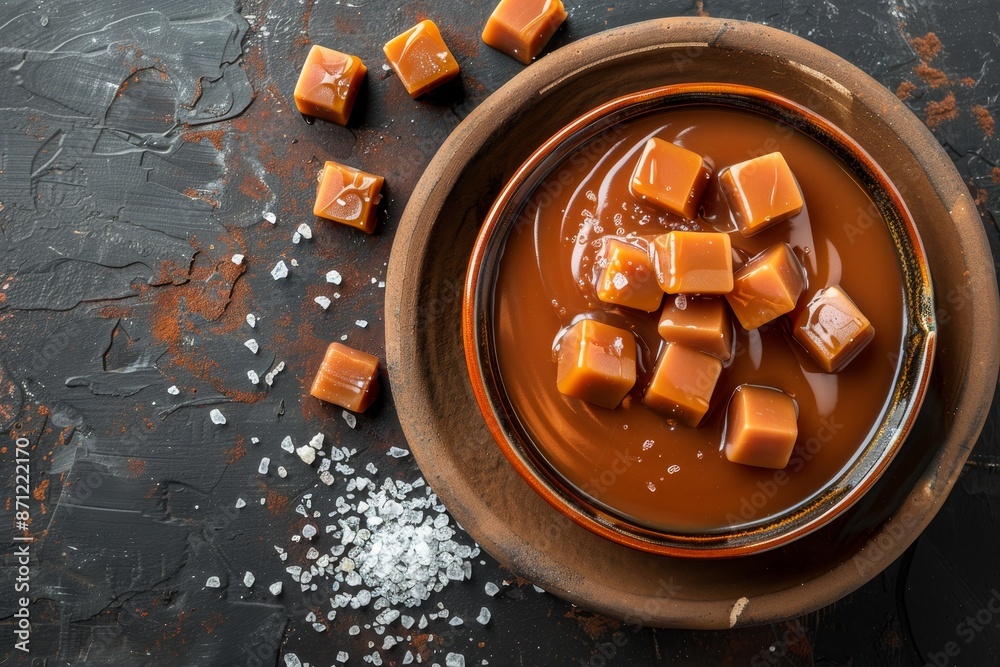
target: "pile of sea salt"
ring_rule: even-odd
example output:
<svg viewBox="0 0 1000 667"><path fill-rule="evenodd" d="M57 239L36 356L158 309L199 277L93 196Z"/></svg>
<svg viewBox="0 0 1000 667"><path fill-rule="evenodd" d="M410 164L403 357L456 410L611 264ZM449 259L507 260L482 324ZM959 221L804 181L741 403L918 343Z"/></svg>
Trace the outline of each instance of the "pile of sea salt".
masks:
<svg viewBox="0 0 1000 667"><path fill-rule="evenodd" d="M295 510L310 520L300 532L291 536L291 542L309 545L300 564L287 565L286 571L303 591L329 591L331 608L325 619L333 622L339 609L371 609L378 612L373 622L364 626L383 636L380 647L386 651L405 639L387 631L396 621L405 630L427 628L429 620L447 619L450 613L439 603L431 613L411 616L402 612L420 605L449 584L472 578L472 560L480 554L479 547L458 542L456 529L443 504L421 477L411 482L386 478L377 482L378 469L370 462L364 467L368 475L359 474L348 463L357 450L332 447L328 458L322 448L323 438L318 435L307 446L295 450L289 437L282 444L282 450L293 451L310 464L315 457L303 457L300 450L311 449L319 456L318 474L327 487L337 482L331 471L337 472L343 484L336 495L306 493ZM311 611L305 618L318 633L329 627ZM287 562L293 550L302 558L301 548L284 548L274 545L280 559ZM368 664L383 665L383 658L378 649L362 658ZM421 654L407 651L402 663L421 662ZM489 622L489 611L484 609L477 620L484 625ZM451 653L454 664L464 664L464 655ZM357 624L348 631L353 635L361 633ZM389 454L397 459L403 449Z"/></svg>

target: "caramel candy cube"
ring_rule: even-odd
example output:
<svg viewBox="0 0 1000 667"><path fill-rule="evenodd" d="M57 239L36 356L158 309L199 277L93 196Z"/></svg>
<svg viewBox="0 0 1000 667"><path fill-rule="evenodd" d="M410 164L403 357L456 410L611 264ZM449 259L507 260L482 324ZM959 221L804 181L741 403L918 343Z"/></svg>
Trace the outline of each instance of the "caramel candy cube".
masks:
<svg viewBox="0 0 1000 667"><path fill-rule="evenodd" d="M777 389L748 385L742 385L736 389L728 409L725 433L725 454L728 460L736 463L766 468L781 469L787 466L798 435L796 405L791 397Z"/></svg>
<svg viewBox="0 0 1000 667"><path fill-rule="evenodd" d="M674 418L689 427L697 427L709 409L711 398L722 369L722 362L717 358L686 346L667 343L655 367L653 377L642 399L645 405Z"/></svg>
<svg viewBox="0 0 1000 667"><path fill-rule="evenodd" d="M501 51L525 64L530 64L546 44L567 16L562 0L501 0L489 18L482 34L482 40L491 47Z"/></svg>
<svg viewBox="0 0 1000 667"><path fill-rule="evenodd" d="M294 93L295 105L302 114L319 118L342 125L347 125L355 100L367 70L359 58L317 45L313 45L303 65Z"/></svg>
<svg viewBox="0 0 1000 667"><path fill-rule="evenodd" d="M683 296L668 297L661 312L658 328L659 334L666 342L681 344L702 351L726 362L731 356L733 345L733 331L729 309L724 300L720 298L695 298Z"/></svg>
<svg viewBox="0 0 1000 667"><path fill-rule="evenodd" d="M765 250L746 263L734 276L734 288L726 297L736 317L746 330L753 330L793 310L805 286L805 271L798 259L787 244L780 243Z"/></svg>
<svg viewBox="0 0 1000 667"><path fill-rule="evenodd" d="M369 174L335 162L327 161L320 173L318 189L313 211L314 215L358 228L369 234L374 233L376 208L381 198L380 191L384 181L383 177Z"/></svg>
<svg viewBox="0 0 1000 667"><path fill-rule="evenodd" d="M711 170L700 155L669 142L654 137L648 140L633 173L629 186L633 195L644 201L649 201L669 212L689 220L696 218L697 209L710 178Z"/></svg>
<svg viewBox="0 0 1000 667"><path fill-rule="evenodd" d="M383 50L389 62L411 97L416 98L455 77L459 72L459 65L444 41L435 23L425 19L412 28L392 39L384 45Z"/></svg>
<svg viewBox="0 0 1000 667"><path fill-rule="evenodd" d="M842 369L871 341L875 333L871 323L839 285L834 285L819 292L797 316L793 328L793 336L825 372L832 373Z"/></svg>
<svg viewBox="0 0 1000 667"><path fill-rule="evenodd" d="M633 334L629 331L586 318L571 326L559 340L558 351L557 387L561 393L601 406L612 409L618 406L636 382L636 347Z"/></svg>
<svg viewBox="0 0 1000 667"><path fill-rule="evenodd" d="M312 384L310 392L312 396L354 412L363 412L374 402L379 392L379 382L378 375L379 361L377 357L335 342L329 345Z"/></svg>
<svg viewBox="0 0 1000 667"><path fill-rule="evenodd" d="M731 241L727 234L712 232L673 231L656 237L653 244L653 250L657 280L661 289L668 294L725 294L733 290L733 275Z"/></svg>
<svg viewBox="0 0 1000 667"><path fill-rule="evenodd" d="M749 237L775 224L798 214L803 209L803 197L798 184L781 152L775 152L731 166L720 173L719 182L737 224L742 234Z"/></svg>
<svg viewBox="0 0 1000 667"><path fill-rule="evenodd" d="M663 293L655 280L652 261L645 250L619 240L610 240L606 248L607 263L599 279L597 294L601 301L652 312L659 308L663 297Z"/></svg>

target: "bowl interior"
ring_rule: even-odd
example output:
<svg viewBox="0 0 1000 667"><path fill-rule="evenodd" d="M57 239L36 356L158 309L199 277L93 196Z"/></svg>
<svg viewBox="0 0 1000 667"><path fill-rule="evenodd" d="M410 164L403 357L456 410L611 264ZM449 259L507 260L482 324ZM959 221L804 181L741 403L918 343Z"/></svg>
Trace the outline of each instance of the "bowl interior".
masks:
<svg viewBox="0 0 1000 667"><path fill-rule="evenodd" d="M739 21L689 17L636 24L590 37L540 59L481 104L446 141L414 190L395 236L386 290L386 349L393 401L413 453L426 478L462 526L501 563L549 591L583 607L646 625L710 629L778 621L820 608L859 587L899 557L938 511L955 481L987 416L1000 365L994 332L1000 328L997 288L988 241L968 189L937 141L896 97L857 68L813 43L775 29ZM925 404L907 441L881 478L851 509L814 533L774 550L734 559L680 559L623 547L575 524L533 492L502 455L478 410L464 356L461 322L462 290L471 252L483 221L504 185L530 154L571 120L613 98L657 86L711 80L763 87L811 109L843 129L881 165L899 191L923 238L939 305L937 354Z"/></svg>
<svg viewBox="0 0 1000 667"><path fill-rule="evenodd" d="M470 262L463 313L467 359L478 404L500 449L522 477L549 503L585 528L628 546L669 555L699 557L727 557L773 548L819 528L857 501L888 465L908 433L923 397L933 358L935 324L932 287L922 244L909 212L884 172L861 147L828 121L792 101L760 89L728 84L679 84L636 93L612 100L573 121L541 146L517 170L486 218ZM903 276L903 337L891 395L886 396L882 416L850 464L834 480L803 503L780 514L704 532L668 532L635 522L614 508L597 504L568 483L540 452L504 389L494 342L494 288L508 235L516 228L523 209L540 184L582 146L628 120L656 111L696 105L710 105L747 111L778 122L815 140L847 166L871 197L890 233Z"/></svg>

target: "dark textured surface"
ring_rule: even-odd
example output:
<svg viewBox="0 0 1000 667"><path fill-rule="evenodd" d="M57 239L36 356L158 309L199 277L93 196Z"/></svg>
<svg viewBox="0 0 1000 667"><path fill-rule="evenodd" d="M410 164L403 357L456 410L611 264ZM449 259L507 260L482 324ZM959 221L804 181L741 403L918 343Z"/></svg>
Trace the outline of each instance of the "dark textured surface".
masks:
<svg viewBox="0 0 1000 667"><path fill-rule="evenodd" d="M359 665L376 633L347 634L350 625L371 623L377 611L344 611L319 634L304 619L311 609L322 617L330 605L301 597L272 549L302 527L294 507L304 492L322 497L326 489L276 446L285 434L303 442L318 429L396 478L416 477L413 460L386 458L389 445L404 446L389 394L349 429L336 410L302 398L326 342L347 333L349 344L378 353L382 344L381 288L395 224L422 169L454 125L523 66L479 43L478 33L493 3L278 0L270 4L102 2L8 3L0 10L0 267L0 421L3 427L5 521L14 522L16 436L31 443L31 655L13 652L16 562L5 548L0 590L0 654L16 662L119 664L274 664L289 650L313 665L331 665L340 649ZM996 503L1000 441L992 418L947 504L923 536L894 567L836 605L785 624L720 633L639 629L575 609L477 558L471 583L453 584L423 606L426 613L439 602L467 620L457 628L438 622L406 644L381 652L386 664L399 664L408 647L441 664L449 650L465 653L467 664L582 664L991 665L1000 660L1000 608ZM552 41L555 47L604 29L654 17L699 13L760 21L806 37L848 59L903 97L918 116L929 120L975 196L995 249L1000 148L989 124L1000 88L994 57L999 10L991 2L933 3L918 0L903 3L655 2L567 4L571 19ZM371 68L350 128L303 123L290 101L297 69L312 41L359 55ZM293 246L291 232L302 222L312 224L313 174L323 159L338 159L387 177L379 234L369 237L333 225L315 224L315 239ZM413 101L382 65L381 43L426 16L437 21L463 68L462 80L425 100ZM322 276L331 267L345 274L340 299L325 313L311 299L330 292ZM268 392L247 384L246 369L263 373L278 359L289 364ZM256 474L261 455L289 467L288 478ZM268 272L278 259L298 259L289 279L275 283ZM224 411L230 423L218 428L207 419L212 406ZM482 593L485 582L510 582L495 599ZM486 628L471 621L483 605L494 615ZM275 599L265 587L280 578L286 591ZM262 346L256 358L242 346L253 335ZM243 321L247 311L262 317L255 333ZM240 581L248 569L259 581L251 592ZM223 579L219 590L203 587L211 574ZM234 251L248 255L244 267L228 261ZM278 215L276 227L261 220L265 209Z"/></svg>

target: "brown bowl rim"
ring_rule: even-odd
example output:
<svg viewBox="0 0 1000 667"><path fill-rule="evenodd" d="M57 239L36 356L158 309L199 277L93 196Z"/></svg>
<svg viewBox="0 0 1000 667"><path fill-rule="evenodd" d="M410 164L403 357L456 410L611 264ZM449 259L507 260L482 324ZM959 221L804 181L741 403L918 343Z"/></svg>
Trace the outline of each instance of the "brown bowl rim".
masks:
<svg viewBox="0 0 1000 667"><path fill-rule="evenodd" d="M906 440L924 399L934 357L936 326L933 301L933 288L925 251L916 224L895 185L870 154L837 125L813 111L781 95L757 87L726 83L683 83L660 86L623 95L602 104L574 119L542 144L517 168L491 207L479 231L466 274L462 308L462 327L465 358L477 405L497 446L524 481L557 511L584 528L622 545L660 555L689 558L732 558L774 549L820 529L852 506L879 480ZM695 94L706 98L688 103L726 106L726 98L752 99L779 107L820 130L862 164L905 227L907 244L920 279L910 281L920 292L904 302L904 309L918 308L905 319L902 345L908 349L908 359L917 361L900 367L900 377L912 372L902 411L902 422L886 436L870 467L857 482L825 503L822 497L848 480L870 446L878 439L881 428L859 445L857 458L802 507L791 508L752 527L703 535L665 532L636 525L574 497L574 490L530 461L500 418L493 394L502 392L487 379L488 363L483 359L490 335L485 334L480 289L487 289L483 266L498 231L505 235L510 229L508 207L532 174L564 143L606 117L635 109L633 116L654 111L674 99ZM885 404L891 406L901 399L896 389ZM880 421L890 418L889 409Z"/></svg>
<svg viewBox="0 0 1000 667"><path fill-rule="evenodd" d="M625 589L603 575L595 581L552 558L503 523L504 507L495 507L463 473L463 466L486 463L446 448L435 390L427 378L429 360L417 357L418 331L425 325L421 309L446 307L455 300L453 278L445 278L444 292L430 296L421 292L420 279L428 272L432 238L449 195L465 167L491 135L502 131L523 100L567 82L590 66L638 54L712 49L736 58L746 54L789 64L819 88L845 89L849 100L893 127L901 144L920 167L930 189L925 194L941 204L957 232L955 244L962 258L967 328L961 332L970 339L993 340L1000 327L1000 299L986 232L966 185L934 136L890 91L846 60L813 43L778 29L744 21L703 17L673 17L622 26L581 39L546 56L497 90L451 133L416 184L396 231L388 269L386 296L386 357L395 408L417 464L451 513L476 540L504 566L574 604L637 624L674 628L717 629L776 622L822 608L863 585L898 558L937 514L955 483L987 418L1000 368L1000 347L983 345L960 378L948 384L950 402L937 411L948 416L937 449L910 472L892 508L863 529L865 535L845 553L816 551L824 561L804 575L793 575L751 592L749 604L742 590L690 594L663 600L654 580L645 588ZM649 557L665 560L660 572L678 571L670 557ZM698 567L693 582L711 576L712 569ZM521 530L536 530L527 519Z"/></svg>

